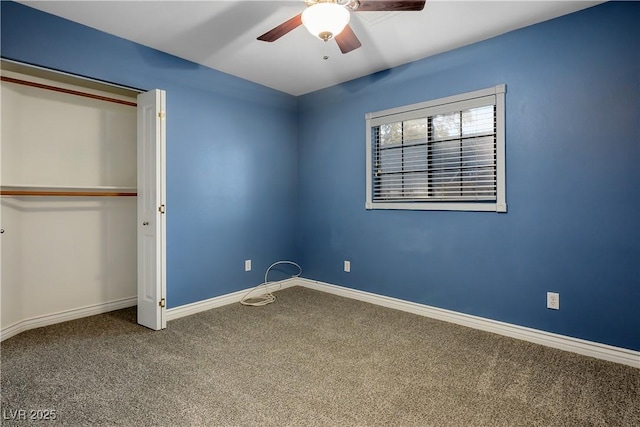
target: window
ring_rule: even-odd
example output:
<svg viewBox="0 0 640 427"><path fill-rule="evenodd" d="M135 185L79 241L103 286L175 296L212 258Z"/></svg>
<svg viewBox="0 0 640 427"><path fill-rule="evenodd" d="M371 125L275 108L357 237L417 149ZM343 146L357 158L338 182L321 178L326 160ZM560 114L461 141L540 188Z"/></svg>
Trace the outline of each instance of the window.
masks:
<svg viewBox="0 0 640 427"><path fill-rule="evenodd" d="M505 84L491 88L398 108L367 114L367 209L458 210L506 212L505 177L504 106Z"/></svg>

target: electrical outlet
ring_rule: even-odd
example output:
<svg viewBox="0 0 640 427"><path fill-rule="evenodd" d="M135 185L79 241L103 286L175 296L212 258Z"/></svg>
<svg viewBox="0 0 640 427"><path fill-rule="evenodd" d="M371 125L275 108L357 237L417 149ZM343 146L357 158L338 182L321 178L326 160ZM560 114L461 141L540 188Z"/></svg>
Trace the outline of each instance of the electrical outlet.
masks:
<svg viewBox="0 0 640 427"><path fill-rule="evenodd" d="M344 263L344 271L346 272L350 272L351 266L351 265L350 261L345 260Z"/></svg>
<svg viewBox="0 0 640 427"><path fill-rule="evenodd" d="M251 260L249 259L250 260L245 260L245 271L251 271Z"/></svg>
<svg viewBox="0 0 640 427"><path fill-rule="evenodd" d="M559 310L559 293L551 292L547 292L547 308L552 309Z"/></svg>

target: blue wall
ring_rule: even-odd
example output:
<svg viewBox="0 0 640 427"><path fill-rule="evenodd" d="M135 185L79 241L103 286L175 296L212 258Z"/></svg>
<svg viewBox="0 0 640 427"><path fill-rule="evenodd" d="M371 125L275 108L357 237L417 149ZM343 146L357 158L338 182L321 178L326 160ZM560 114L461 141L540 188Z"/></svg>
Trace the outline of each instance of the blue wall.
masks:
<svg viewBox="0 0 640 427"><path fill-rule="evenodd" d="M579 338L640 350L640 25L640 3L609 3L449 52L299 97L299 256L309 278ZM489 87L506 83L507 213L396 211L365 211L365 113ZM546 291L560 292L560 311L546 309ZM342 272L344 259L352 260L352 273Z"/></svg>
<svg viewBox="0 0 640 427"><path fill-rule="evenodd" d="M170 308L259 284L266 266L279 258L301 261L305 277L579 338L640 350L640 47L640 3L610 3L317 92L295 98L11 2L2 2L2 56L9 58L143 89L160 88L168 91L167 177L168 195L168 301ZM507 84L507 213L365 211L365 113L502 84ZM554 311L545 308L546 290L561 293L561 310ZM243 273L243 259L253 258L254 271ZM342 261L352 260L352 273L342 272ZM248 116L255 125L243 125Z"/></svg>
<svg viewBox="0 0 640 427"><path fill-rule="evenodd" d="M295 97L255 84L12 2L2 2L1 52L3 57L142 89L160 88L167 91L167 301L170 308L255 286L261 282L266 267L277 259L295 259L295 229L297 197L297 129ZM244 273L244 259L253 259L253 271Z"/></svg>

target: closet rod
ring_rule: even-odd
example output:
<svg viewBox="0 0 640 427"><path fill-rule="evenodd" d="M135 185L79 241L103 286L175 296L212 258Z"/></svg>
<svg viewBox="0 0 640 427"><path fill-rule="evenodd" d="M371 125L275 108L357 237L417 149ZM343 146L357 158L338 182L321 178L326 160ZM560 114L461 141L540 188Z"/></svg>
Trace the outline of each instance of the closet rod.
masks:
<svg viewBox="0 0 640 427"><path fill-rule="evenodd" d="M100 197L133 197L137 196L137 192L108 192L86 191L54 191L32 190L0 190L0 196L59 196L66 197L71 196Z"/></svg>
<svg viewBox="0 0 640 427"><path fill-rule="evenodd" d="M135 107L138 105L134 102L117 99L83 92L69 89L61 88L54 86L37 83L28 81L5 76L1 76L2 81L34 87L63 93L85 97L103 101L115 103Z"/></svg>

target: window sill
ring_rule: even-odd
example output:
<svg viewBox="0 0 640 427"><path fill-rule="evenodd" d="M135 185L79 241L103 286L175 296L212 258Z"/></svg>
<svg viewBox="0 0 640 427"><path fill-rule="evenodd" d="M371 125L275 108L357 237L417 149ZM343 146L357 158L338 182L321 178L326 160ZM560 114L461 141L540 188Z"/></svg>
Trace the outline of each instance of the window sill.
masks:
<svg viewBox="0 0 640 427"><path fill-rule="evenodd" d="M367 210L385 209L388 210L421 210L444 211L470 211L507 213L507 205L500 203L482 203L474 202L470 203L464 202L451 202L437 203L423 202L415 203L367 202L365 206Z"/></svg>

